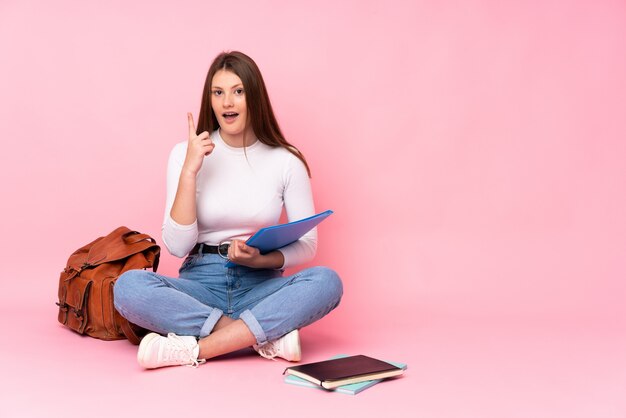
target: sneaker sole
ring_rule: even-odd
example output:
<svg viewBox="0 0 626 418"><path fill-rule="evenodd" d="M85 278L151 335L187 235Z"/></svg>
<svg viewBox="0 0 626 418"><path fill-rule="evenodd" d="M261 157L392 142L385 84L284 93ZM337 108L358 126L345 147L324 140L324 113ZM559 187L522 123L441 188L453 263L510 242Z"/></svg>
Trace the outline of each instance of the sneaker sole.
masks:
<svg viewBox="0 0 626 418"><path fill-rule="evenodd" d="M292 344L296 346L296 351L290 354L293 354L289 358L285 359L293 362L297 362L301 360L301 347L300 343L299 330L297 329L288 334L288 339L289 337L288 344L290 345Z"/></svg>

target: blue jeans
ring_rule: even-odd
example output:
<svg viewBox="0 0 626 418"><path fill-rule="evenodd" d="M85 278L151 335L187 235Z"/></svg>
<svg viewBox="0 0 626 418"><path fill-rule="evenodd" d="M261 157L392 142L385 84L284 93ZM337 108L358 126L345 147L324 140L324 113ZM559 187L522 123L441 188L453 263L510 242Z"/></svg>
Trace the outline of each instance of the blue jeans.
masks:
<svg viewBox="0 0 626 418"><path fill-rule="evenodd" d="M226 260L215 254L197 254L186 258L179 271L180 278L173 278L143 270L130 270L120 276L114 285L114 304L120 314L133 323L161 334L174 333L179 335L203 337L208 336L222 315L243 320L255 337L258 345L277 339L291 331L313 323L327 314L339 304L343 292L341 280L334 271L324 267L315 267L303 270L289 277L283 277L280 270L253 269L244 266L226 267Z"/></svg>

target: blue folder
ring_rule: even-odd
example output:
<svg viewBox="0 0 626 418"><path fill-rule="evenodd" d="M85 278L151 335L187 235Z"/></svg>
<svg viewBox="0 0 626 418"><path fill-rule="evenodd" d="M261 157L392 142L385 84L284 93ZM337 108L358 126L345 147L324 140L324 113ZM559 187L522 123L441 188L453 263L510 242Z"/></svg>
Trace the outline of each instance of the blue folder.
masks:
<svg viewBox="0 0 626 418"><path fill-rule="evenodd" d="M289 223L272 226L259 229L256 233L247 240L246 244L252 247L258 248L261 254L265 254L283 247L296 241L305 234L316 226L333 213L331 209L313 216ZM233 267L238 265L229 261L225 267Z"/></svg>

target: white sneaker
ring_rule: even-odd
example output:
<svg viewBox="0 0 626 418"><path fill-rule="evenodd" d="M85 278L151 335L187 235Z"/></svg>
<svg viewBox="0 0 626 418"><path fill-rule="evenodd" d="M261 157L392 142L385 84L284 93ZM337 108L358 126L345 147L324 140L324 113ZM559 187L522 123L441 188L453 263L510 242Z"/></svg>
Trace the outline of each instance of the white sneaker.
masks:
<svg viewBox="0 0 626 418"><path fill-rule="evenodd" d="M137 358L140 365L145 368L150 369L168 366L181 365L191 365L195 367L204 362L207 360L198 360L199 350L199 346L195 337L191 336L179 336L173 333L168 333L167 338L155 333L150 333L143 338L140 343Z"/></svg>
<svg viewBox="0 0 626 418"><path fill-rule="evenodd" d="M279 357L288 361L292 361L296 362L301 360L301 348L300 344L299 331L296 329L276 340L268 342L262 346L254 345L253 348L263 357L269 359L274 359L275 357Z"/></svg>

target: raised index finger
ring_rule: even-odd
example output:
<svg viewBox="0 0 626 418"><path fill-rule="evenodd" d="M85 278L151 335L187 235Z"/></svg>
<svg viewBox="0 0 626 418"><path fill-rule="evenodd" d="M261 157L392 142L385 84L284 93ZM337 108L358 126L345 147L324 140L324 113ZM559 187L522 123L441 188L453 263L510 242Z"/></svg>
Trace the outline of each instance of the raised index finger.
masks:
<svg viewBox="0 0 626 418"><path fill-rule="evenodd" d="M193 118L193 116L191 113L187 113L188 118L189 132L189 136L190 138L196 136L196 130Z"/></svg>

